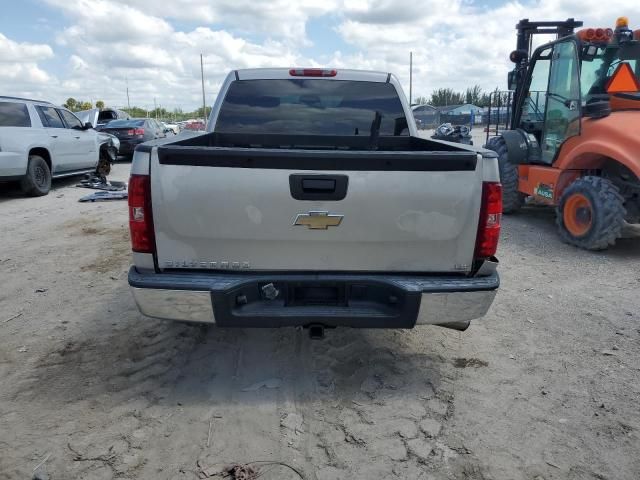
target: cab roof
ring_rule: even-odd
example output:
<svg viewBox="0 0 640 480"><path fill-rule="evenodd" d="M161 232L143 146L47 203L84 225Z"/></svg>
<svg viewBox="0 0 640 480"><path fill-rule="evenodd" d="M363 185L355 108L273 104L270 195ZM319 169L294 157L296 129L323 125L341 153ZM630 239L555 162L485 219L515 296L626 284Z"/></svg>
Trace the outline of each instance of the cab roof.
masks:
<svg viewBox="0 0 640 480"><path fill-rule="evenodd" d="M293 75L289 72L293 69L287 68L265 68L243 69L235 70L236 78L238 80L281 79L297 79L308 78L328 80L345 80L358 81L381 82L389 82L391 74L387 72L347 69L339 69L317 68L314 67L307 70L316 70L335 71L335 75L329 76L317 76ZM296 67L293 70L301 71L306 69Z"/></svg>
<svg viewBox="0 0 640 480"><path fill-rule="evenodd" d="M44 104L53 105L53 103L52 102L26 98L10 96L0 96L0 100L22 101L26 102L30 102Z"/></svg>

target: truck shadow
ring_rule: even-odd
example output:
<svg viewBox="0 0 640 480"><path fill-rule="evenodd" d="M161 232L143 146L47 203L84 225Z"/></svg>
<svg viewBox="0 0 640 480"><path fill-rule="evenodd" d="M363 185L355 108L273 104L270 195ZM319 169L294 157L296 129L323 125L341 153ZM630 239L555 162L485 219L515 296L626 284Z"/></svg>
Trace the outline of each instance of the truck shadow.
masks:
<svg viewBox="0 0 640 480"><path fill-rule="evenodd" d="M307 332L294 329L222 329L151 320L138 314L127 291L118 288L113 301L100 302L77 322L79 326L55 346L48 346L3 381L3 405L10 411L29 411L29 426L49 421L54 411L55 421L47 430L47 439L57 445L71 444L78 452L111 452L110 446L124 439L136 448L135 452L157 466L169 468L163 462L181 462L185 469L194 464L196 455L216 463L269 457L284 444L300 450L286 450L284 455L297 455L311 449L304 468L313 471L335 461L347 466L353 454L359 463L378 462L378 468L390 471L393 464L383 453L389 444L404 458L406 448L399 433L417 437L422 420L431 418L435 436L453 412L453 385L460 368L479 368L487 365L466 361L457 365L433 352L442 351L443 334L421 335L414 331L332 329L323 341L310 340ZM213 420L215 432L210 450L206 430ZM115 453L110 457L117 466L124 462L122 454ZM80 474L71 474L64 478L85 478ZM75 463L68 459L64 469Z"/></svg>
<svg viewBox="0 0 640 480"><path fill-rule="evenodd" d="M389 401L396 397L433 395L441 383L443 359L430 351L432 346L414 341L410 331L336 329L328 331L325 340L310 340L307 331L292 329L223 329L143 319L131 304L118 319L118 327L110 331L99 325L110 325L110 319L94 314L81 321L88 327L36 360L26 376L17 384L12 396L16 402L42 401L66 404L90 400L104 403L105 409L124 398L141 397L155 403L194 405L230 401L241 404L257 404L274 399L274 395L292 395L301 400L325 396L346 401L368 399L381 395Z"/></svg>

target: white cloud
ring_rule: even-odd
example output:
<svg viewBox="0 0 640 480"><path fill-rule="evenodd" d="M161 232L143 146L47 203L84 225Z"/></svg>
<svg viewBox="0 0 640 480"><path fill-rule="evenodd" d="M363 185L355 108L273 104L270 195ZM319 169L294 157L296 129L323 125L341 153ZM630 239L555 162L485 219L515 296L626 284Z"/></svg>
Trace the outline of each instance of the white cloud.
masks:
<svg viewBox="0 0 640 480"><path fill-rule="evenodd" d="M35 62L53 57L53 52L50 46L42 44L22 43L16 42L8 38L0 32L0 63Z"/></svg>
<svg viewBox="0 0 640 480"><path fill-rule="evenodd" d="M44 85L51 80L51 77L44 71L35 64L31 63L11 63L5 64L0 68L0 82L20 84L22 89L33 87L35 85Z"/></svg>
<svg viewBox="0 0 640 480"><path fill-rule="evenodd" d="M339 0L272 0L268 1L246 0L172 0L165 2L159 2L155 0L114 0L114 3L133 6L141 11L156 16L198 23L204 25L216 24L227 28L231 27L234 31L245 34L254 34L258 33L267 37L278 38L285 38L293 42L306 42L305 26L309 18L336 11L339 4Z"/></svg>
<svg viewBox="0 0 640 480"><path fill-rule="evenodd" d="M51 80L51 76L37 65L37 61L48 59L53 57L53 51L48 45L27 43L21 43L11 40L0 32L0 85L13 84L19 84L23 90L29 89L34 85L41 85Z"/></svg>
<svg viewBox="0 0 640 480"><path fill-rule="evenodd" d="M434 88L449 87L460 90L477 83L487 90L497 87L505 90L507 72L512 68L507 55L515 48L516 36L515 25L520 18L535 20L563 20L570 17L584 20L585 25L613 26L618 15L627 15L640 26L640 3L632 4L626 0L611 0L605 3L598 0L582 0L578 9L574 0L542 0L527 2L510 1L497 8L483 7L480 3L463 0L453 0L446 2L428 0L423 2L379 0L347 0L343 20L335 29L345 41L357 47L358 53L351 55L336 55L333 59L337 66L380 69L396 73L408 90L409 80L409 51L413 51L414 66L413 89L414 95L429 95Z"/></svg>
<svg viewBox="0 0 640 480"><path fill-rule="evenodd" d="M164 38L172 33L173 29L169 23L161 18L149 15L127 5L107 0L46 0L49 4L62 10L66 13L75 21L74 25L64 30L57 38L60 43L71 47L98 41L102 43L126 40L133 42Z"/></svg>

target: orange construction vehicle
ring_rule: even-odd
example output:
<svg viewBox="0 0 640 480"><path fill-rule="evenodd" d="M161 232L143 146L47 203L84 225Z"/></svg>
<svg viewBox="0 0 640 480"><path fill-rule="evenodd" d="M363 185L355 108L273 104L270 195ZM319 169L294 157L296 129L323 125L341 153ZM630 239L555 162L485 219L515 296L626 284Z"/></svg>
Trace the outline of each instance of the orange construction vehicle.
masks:
<svg viewBox="0 0 640 480"><path fill-rule="evenodd" d="M503 212L508 213L517 211L528 197L556 208L559 233L566 242L590 250L606 249L622 236L626 224L640 223L640 75L640 30L630 30L627 17L619 17L614 28L588 28L573 32L583 23L572 19L561 22L530 22L522 19L516 27L518 32L517 48L509 57L516 65L507 78L510 91L503 115L508 118L506 129L495 128L497 136L488 138L487 147L499 155L500 174L503 187ZM539 47L530 55L532 38L536 34L556 34L558 39Z"/></svg>

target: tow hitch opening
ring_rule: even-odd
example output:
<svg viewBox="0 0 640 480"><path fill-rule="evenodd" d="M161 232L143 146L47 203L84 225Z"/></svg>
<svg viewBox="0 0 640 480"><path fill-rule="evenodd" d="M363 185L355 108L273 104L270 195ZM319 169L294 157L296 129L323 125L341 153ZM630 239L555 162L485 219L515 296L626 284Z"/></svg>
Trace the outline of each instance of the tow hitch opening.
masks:
<svg viewBox="0 0 640 480"><path fill-rule="evenodd" d="M318 340L323 339L325 335L325 329L324 325L317 324L313 324L308 327L309 332L309 336L311 339Z"/></svg>

